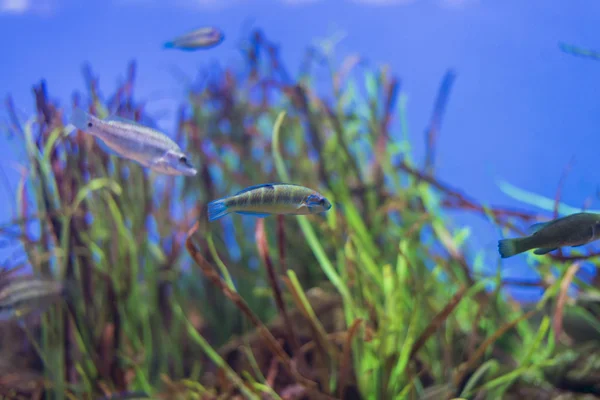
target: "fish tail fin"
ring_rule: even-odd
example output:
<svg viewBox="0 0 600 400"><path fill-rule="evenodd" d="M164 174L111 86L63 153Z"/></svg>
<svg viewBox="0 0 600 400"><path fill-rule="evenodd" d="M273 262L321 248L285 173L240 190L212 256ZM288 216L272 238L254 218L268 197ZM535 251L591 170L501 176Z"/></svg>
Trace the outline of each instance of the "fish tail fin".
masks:
<svg viewBox="0 0 600 400"><path fill-rule="evenodd" d="M524 252L530 249L529 248L523 238L515 238L513 239L505 239L499 240L498 245L499 252L502 258L507 258Z"/></svg>
<svg viewBox="0 0 600 400"><path fill-rule="evenodd" d="M218 219L224 216L229 213L228 207L223 199L221 199L210 202L207 206L208 221L213 221Z"/></svg>
<svg viewBox="0 0 600 400"><path fill-rule="evenodd" d="M70 123L78 129L84 131L88 130L88 123L91 119L91 116L80 108L75 108L72 113Z"/></svg>

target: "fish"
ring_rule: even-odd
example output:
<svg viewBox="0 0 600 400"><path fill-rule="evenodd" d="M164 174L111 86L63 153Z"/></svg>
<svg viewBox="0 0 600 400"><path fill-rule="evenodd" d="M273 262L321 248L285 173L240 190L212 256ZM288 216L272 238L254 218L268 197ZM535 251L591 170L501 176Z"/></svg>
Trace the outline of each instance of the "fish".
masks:
<svg viewBox="0 0 600 400"><path fill-rule="evenodd" d="M32 314L42 313L53 304L67 295L67 286L59 281L37 277L29 275L24 275L2 280L0 284L0 321L5 321L18 319L26 317Z"/></svg>
<svg viewBox="0 0 600 400"><path fill-rule="evenodd" d="M564 52L572 55L591 59L596 60L600 60L600 52L595 51L583 48L565 43L559 42L559 48Z"/></svg>
<svg viewBox="0 0 600 400"><path fill-rule="evenodd" d="M105 119L100 119L86 112L79 108L75 108L71 117L71 123L74 127L99 139L109 148L122 157L135 161L143 166L162 174L193 176L197 175L197 169L188 161L188 157L175 142L164 133L133 121L116 116L112 116Z"/></svg>
<svg viewBox="0 0 600 400"><path fill-rule="evenodd" d="M222 43L225 37L223 32L217 28L213 27L203 27L164 43L163 47L167 49L175 48L187 51L194 51L200 49L206 49L214 47Z"/></svg>
<svg viewBox="0 0 600 400"><path fill-rule="evenodd" d="M261 218L274 214L287 215L304 215L321 213L329 210L332 205L323 195L309 188L300 185L281 183L266 183L248 187L232 195L210 202L207 206L208 221L214 221L232 212L243 215L251 215Z"/></svg>
<svg viewBox="0 0 600 400"><path fill-rule="evenodd" d="M543 255L565 246L576 247L585 245L600 238L600 214L581 212L546 222L537 223L530 226L529 229L530 235L525 237L499 240L498 247L501 258L507 258L530 250L535 249L534 254L539 255Z"/></svg>

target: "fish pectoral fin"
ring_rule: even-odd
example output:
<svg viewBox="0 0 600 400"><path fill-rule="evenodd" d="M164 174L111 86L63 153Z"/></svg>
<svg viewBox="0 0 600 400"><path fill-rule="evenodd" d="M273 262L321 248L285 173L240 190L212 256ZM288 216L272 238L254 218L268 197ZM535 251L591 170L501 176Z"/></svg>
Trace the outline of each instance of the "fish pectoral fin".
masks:
<svg viewBox="0 0 600 400"><path fill-rule="evenodd" d="M236 211L237 214L254 216L259 218L263 218L268 216L271 214L265 213L254 212L248 211Z"/></svg>
<svg viewBox="0 0 600 400"><path fill-rule="evenodd" d="M163 156L156 158L147 163L149 168L150 168L163 164L167 162L167 158L168 152L169 151L165 152Z"/></svg>
<svg viewBox="0 0 600 400"><path fill-rule="evenodd" d="M163 163L164 161L164 159L163 158L159 158L151 161L145 164L144 163L140 163L148 168L152 169L157 166Z"/></svg>
<svg viewBox="0 0 600 400"><path fill-rule="evenodd" d="M301 214L302 214L304 209L308 209L310 213L310 207L306 204L302 202L303 203L298 204L298 206L296 208L296 213Z"/></svg>
<svg viewBox="0 0 600 400"><path fill-rule="evenodd" d="M32 312L32 308L26 306L22 306L15 310L14 314L16 318L22 318L28 315Z"/></svg>
<svg viewBox="0 0 600 400"><path fill-rule="evenodd" d="M544 255L548 253L558 249L559 248L539 248L534 251L534 254L539 255Z"/></svg>

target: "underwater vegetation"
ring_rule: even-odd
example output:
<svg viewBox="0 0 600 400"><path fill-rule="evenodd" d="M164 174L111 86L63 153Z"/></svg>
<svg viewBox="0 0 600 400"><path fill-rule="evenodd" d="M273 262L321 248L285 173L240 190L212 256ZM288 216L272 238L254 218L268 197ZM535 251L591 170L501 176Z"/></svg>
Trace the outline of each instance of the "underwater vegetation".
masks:
<svg viewBox="0 0 600 400"><path fill-rule="evenodd" d="M23 248L0 275L27 265L32 275L75 286L67 300L54 303L34 321L4 321L0 327L0 395L7 398L42 399L452 399L593 398L600 395L600 303L595 282L586 283L576 275L583 263L599 264L600 253L584 253L584 247L539 256L522 254L523 262L541 272L539 282L503 282L500 263L490 267L469 243L470 228L453 226L451 215L456 211L476 213L507 235L525 235L525 228L538 221L536 212L483 204L435 177L435 151L445 107L457 75L451 70L443 77L426 134L425 163L416 163L407 134L406 99L399 80L385 67L373 68L354 55L337 64L317 49L309 49L297 75L289 73L279 58L278 49L257 29L242 49L245 65L208 71L211 78L191 87L178 112L173 140L186 150L187 160L198 169L196 176L166 176L102 150L97 140L82 131L66 132L67 118L77 107L101 119L114 115L149 125L152 119L135 95L136 63L130 63L125 83L109 96L103 96L89 65L83 69L88 93L74 95L70 107L52 101L45 81L33 87L37 114L23 124L10 97L6 100L11 134L28 156L15 195L16 217L1 227L4 245L15 244ZM254 217L231 212L227 217L208 222L208 204L259 183L292 182L312 189L327 199L328 212L305 215ZM544 291L535 304L518 304L501 289L509 284L533 285ZM329 74L326 88L316 87L317 72ZM582 294L572 299L567 289L574 282ZM481 273L495 268L495 276Z"/></svg>

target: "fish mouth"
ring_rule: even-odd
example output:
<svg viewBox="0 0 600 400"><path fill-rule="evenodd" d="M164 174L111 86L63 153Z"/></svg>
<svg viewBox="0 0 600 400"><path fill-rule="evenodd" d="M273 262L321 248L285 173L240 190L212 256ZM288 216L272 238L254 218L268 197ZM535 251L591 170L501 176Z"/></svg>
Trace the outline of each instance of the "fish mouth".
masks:
<svg viewBox="0 0 600 400"><path fill-rule="evenodd" d="M178 165L176 169L181 173L186 176L194 176L197 174L197 170L191 162L186 158L182 160L181 161L179 165Z"/></svg>
<svg viewBox="0 0 600 400"><path fill-rule="evenodd" d="M193 167L189 167L184 168L180 171L186 176L193 176L197 175L197 170Z"/></svg>
<svg viewBox="0 0 600 400"><path fill-rule="evenodd" d="M195 170L195 168L187 159L184 164L187 168Z"/></svg>

